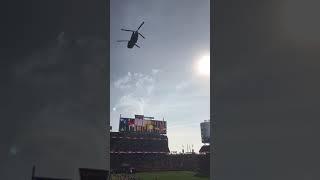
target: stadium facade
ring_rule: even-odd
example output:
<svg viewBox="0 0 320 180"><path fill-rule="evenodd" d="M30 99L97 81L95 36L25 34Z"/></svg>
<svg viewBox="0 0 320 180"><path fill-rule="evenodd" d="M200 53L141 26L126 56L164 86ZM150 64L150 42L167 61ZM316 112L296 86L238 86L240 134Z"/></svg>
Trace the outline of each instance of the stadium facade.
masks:
<svg viewBox="0 0 320 180"><path fill-rule="evenodd" d="M119 124L119 132L110 132L110 150L111 166L111 170L117 171L121 171L126 168L133 168L139 171L145 171L159 169L163 166L165 166L163 160L166 156L170 152L168 146L168 139L166 135L166 121L162 120L156 120L152 117L146 117L143 115L137 115L133 118L125 118L120 115Z"/></svg>
<svg viewBox="0 0 320 180"><path fill-rule="evenodd" d="M197 154L171 154L168 146L167 127L166 121L162 120L156 120L152 117L146 117L143 115L135 115L135 118L125 118L120 116L119 123L119 132L110 132L111 143L110 144L110 153L111 162L110 160L111 171L115 172L120 171L124 171L127 169L134 169L138 172L154 171L183 170L195 171L198 166L198 158Z"/></svg>

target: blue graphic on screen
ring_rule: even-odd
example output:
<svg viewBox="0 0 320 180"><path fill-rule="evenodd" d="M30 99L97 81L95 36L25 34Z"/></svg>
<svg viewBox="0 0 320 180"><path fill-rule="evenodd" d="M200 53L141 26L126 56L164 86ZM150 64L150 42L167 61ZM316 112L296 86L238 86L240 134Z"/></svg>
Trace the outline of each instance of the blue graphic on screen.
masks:
<svg viewBox="0 0 320 180"><path fill-rule="evenodd" d="M127 118L120 118L119 128L120 129L118 130L123 132L124 131L128 131L129 129L128 123L129 119Z"/></svg>

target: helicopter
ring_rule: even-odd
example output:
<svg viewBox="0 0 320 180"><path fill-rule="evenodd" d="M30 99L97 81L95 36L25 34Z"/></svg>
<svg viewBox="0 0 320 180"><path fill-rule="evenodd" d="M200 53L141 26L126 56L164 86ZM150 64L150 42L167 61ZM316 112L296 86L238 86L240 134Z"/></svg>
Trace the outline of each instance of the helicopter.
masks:
<svg viewBox="0 0 320 180"><path fill-rule="evenodd" d="M139 48L141 47L137 45L137 43L139 35L143 38L145 39L145 37L140 33L138 31L142 26L144 23L143 21L135 32L134 30L120 29L123 31L127 31L132 32L131 37L129 41L127 40L119 40L116 42L128 42L127 47L127 48L131 48L130 49L134 47L135 46Z"/></svg>

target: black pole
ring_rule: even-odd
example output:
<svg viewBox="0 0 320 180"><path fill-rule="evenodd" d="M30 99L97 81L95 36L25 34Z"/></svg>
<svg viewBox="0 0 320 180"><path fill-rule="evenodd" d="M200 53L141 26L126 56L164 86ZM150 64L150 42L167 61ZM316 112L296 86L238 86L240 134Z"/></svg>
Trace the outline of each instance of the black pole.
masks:
<svg viewBox="0 0 320 180"><path fill-rule="evenodd" d="M33 180L35 175L35 166L33 166L32 171L32 179L30 180Z"/></svg>

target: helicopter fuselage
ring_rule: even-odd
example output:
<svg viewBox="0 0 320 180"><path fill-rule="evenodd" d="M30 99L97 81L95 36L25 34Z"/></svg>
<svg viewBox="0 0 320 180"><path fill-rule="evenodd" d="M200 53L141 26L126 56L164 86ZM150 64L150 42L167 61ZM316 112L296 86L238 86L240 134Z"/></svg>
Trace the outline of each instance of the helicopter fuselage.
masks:
<svg viewBox="0 0 320 180"><path fill-rule="evenodd" d="M130 40L128 41L127 48L133 48L138 40L138 35L139 35L138 31L136 31L132 32L132 34Z"/></svg>

